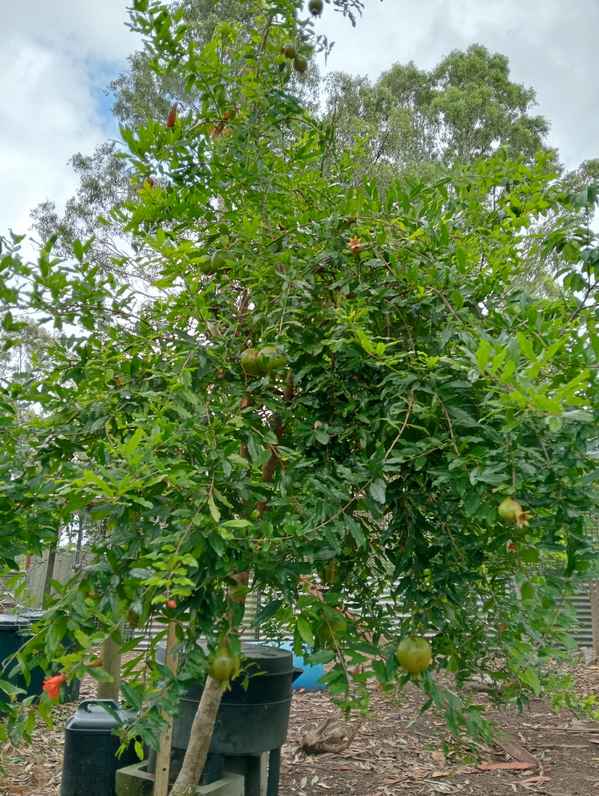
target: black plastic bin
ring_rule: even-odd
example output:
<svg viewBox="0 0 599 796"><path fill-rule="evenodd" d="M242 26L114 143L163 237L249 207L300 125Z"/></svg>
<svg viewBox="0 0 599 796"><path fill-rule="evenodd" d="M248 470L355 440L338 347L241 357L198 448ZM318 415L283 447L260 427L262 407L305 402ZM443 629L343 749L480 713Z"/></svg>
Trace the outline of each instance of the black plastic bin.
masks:
<svg viewBox="0 0 599 796"><path fill-rule="evenodd" d="M116 770L139 761L132 746L118 759L116 753L120 745L120 738L112 732L132 715L121 709L113 700L85 700L80 705L76 713L66 724L62 782L60 796L115 796L115 778Z"/></svg>
<svg viewBox="0 0 599 796"><path fill-rule="evenodd" d="M279 750L286 740L292 694L292 683L302 672L294 667L292 652L252 641L242 641L242 652L244 670L241 676L231 682L230 689L224 692L214 730L205 775L223 759L230 769L233 758L239 765L233 766L246 777L246 796L259 792L260 754L270 752L268 796L274 796L278 789ZM190 687L181 701L173 727L171 763L171 778L177 774L187 747L192 723L202 694L203 684L199 683ZM165 646L159 645L156 657L161 664L165 662ZM155 754L150 754L149 769L154 770ZM211 778L205 776L203 781L207 784ZM250 680L244 689L246 677Z"/></svg>
<svg viewBox="0 0 599 796"><path fill-rule="evenodd" d="M210 752L225 755L257 755L283 745L286 740L294 676L293 657L289 651L253 642L243 641L242 646L244 670L241 676L231 682L230 690L224 692L215 727ZM173 748L186 749L193 719L203 690L202 684L197 684L189 689L182 700L179 712L173 727ZM249 679L246 690L243 683L247 675ZM164 652L159 648L159 656Z"/></svg>
<svg viewBox="0 0 599 796"><path fill-rule="evenodd" d="M0 614L0 677L25 690L27 696L38 695L42 692L44 673L39 667L32 670L29 685L21 675L9 677L8 675L15 663L14 659L8 660L25 643L30 632L31 625L38 617L29 612L20 614ZM8 696L0 690L0 701L8 701Z"/></svg>
<svg viewBox="0 0 599 796"><path fill-rule="evenodd" d="M29 685L21 675L11 677L7 676L15 663L14 659L9 660L26 642L31 633L32 624L43 617L44 611L24 609L17 614L0 613L0 678L7 680L17 687L23 688L26 692L26 696L36 696L42 694L43 682L46 675L42 669L37 667L31 671ZM62 686L61 697L62 702L76 701L79 696L80 685L79 681L73 681ZM8 702L8 696L0 689L0 701Z"/></svg>

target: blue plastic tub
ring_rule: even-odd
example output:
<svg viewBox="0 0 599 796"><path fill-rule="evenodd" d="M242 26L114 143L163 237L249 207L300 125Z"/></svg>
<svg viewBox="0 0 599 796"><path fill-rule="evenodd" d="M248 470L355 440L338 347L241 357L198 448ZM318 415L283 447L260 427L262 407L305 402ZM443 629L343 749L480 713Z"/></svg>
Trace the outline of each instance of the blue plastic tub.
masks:
<svg viewBox="0 0 599 796"><path fill-rule="evenodd" d="M308 691L319 691L326 690L326 686L320 681L326 672L324 665L320 664L310 664L306 663L303 657L293 654L293 663L294 667L302 668L304 673L294 681L292 685L293 689L302 689ZM273 642L282 649L291 650L293 646L291 642Z"/></svg>

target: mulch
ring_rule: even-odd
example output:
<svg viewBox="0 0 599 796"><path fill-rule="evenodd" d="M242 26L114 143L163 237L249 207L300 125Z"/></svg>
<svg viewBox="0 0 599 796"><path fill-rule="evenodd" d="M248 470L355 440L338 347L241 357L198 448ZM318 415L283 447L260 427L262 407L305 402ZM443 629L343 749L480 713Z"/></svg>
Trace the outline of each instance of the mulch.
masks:
<svg viewBox="0 0 599 796"><path fill-rule="evenodd" d="M500 710L491 707L483 694L476 695L477 701L485 707L485 715L510 736L511 746L522 753L517 761L504 750L509 743L491 747L467 740L456 742L448 732L444 720L432 711L421 715L422 695L415 689L406 689L398 700L374 693L369 716L360 728L348 749L340 754L307 755L300 749L304 730L337 711L325 693L299 693L293 702L288 743L284 749L281 796L342 796L391 796L395 794L448 794L496 796L500 794L546 794L550 796L599 796L599 722L578 719L569 711L553 712L545 701L535 699L523 713L511 708ZM580 665L575 668L577 688L581 693L599 695L599 666Z"/></svg>
<svg viewBox="0 0 599 796"><path fill-rule="evenodd" d="M283 751L280 796L393 796L397 794L447 794L497 796L505 794L544 794L548 796L599 796L599 722L577 719L569 710L554 714L545 701L535 700L522 714L511 708L499 711L487 704L484 694L476 695L488 716L509 733L513 748L528 752L528 762L510 757L502 747L452 739L441 716L431 712L419 715L422 697L416 689L406 689L398 699L374 691L369 715L365 718L350 719L361 724L349 747L344 752L307 755L301 749L301 738L307 729L312 729L329 716L340 716L325 692L294 692L288 740ZM0 773L0 796L59 796L64 724L74 710L73 704L57 707L52 729L39 723L31 746L17 749L10 746L2 750L4 773ZM578 691L599 696L599 666L578 665L575 669ZM94 682L82 683L81 699L94 696Z"/></svg>

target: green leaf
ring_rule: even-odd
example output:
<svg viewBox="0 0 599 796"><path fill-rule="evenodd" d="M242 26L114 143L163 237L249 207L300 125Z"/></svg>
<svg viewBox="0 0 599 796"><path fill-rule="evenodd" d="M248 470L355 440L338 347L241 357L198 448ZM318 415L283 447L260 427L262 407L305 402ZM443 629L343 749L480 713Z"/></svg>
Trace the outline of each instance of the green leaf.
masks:
<svg viewBox="0 0 599 796"><path fill-rule="evenodd" d="M208 500L207 500L210 513L213 519L216 523L220 523L221 515L220 511L216 505L211 491L208 496Z"/></svg>
<svg viewBox="0 0 599 796"><path fill-rule="evenodd" d="M349 521L348 519L348 524L350 532L356 544L359 548L365 546L366 542L366 538L361 525L359 522L353 520Z"/></svg>
<svg viewBox="0 0 599 796"><path fill-rule="evenodd" d="M521 586L520 590L522 599L528 601L533 599L535 595L535 588L529 581L525 581Z"/></svg>
<svg viewBox="0 0 599 796"><path fill-rule="evenodd" d="M384 662L380 660L375 659L372 663L372 667L379 682L384 685L388 681L387 672L387 668Z"/></svg>
<svg viewBox="0 0 599 796"><path fill-rule="evenodd" d="M27 692L21 688L16 686L12 683L6 680L0 679L0 691L2 691L6 694L11 698L16 697L21 694L25 694Z"/></svg>
<svg viewBox="0 0 599 796"><path fill-rule="evenodd" d="M314 435L318 442L324 445L328 444L330 440L330 435L323 429L315 429Z"/></svg>
<svg viewBox="0 0 599 796"><path fill-rule="evenodd" d="M72 248L73 248L73 252L77 260L82 263L85 256L85 248L80 240L74 240Z"/></svg>
<svg viewBox="0 0 599 796"><path fill-rule="evenodd" d="M522 333L518 331L517 337L520 348L523 354L532 362L536 360L536 355L531 340Z"/></svg>
<svg viewBox="0 0 599 796"><path fill-rule="evenodd" d="M314 635L310 623L303 617L298 617L296 624L297 629L300 636L303 641L311 647L314 643Z"/></svg>
<svg viewBox="0 0 599 796"><path fill-rule="evenodd" d="M563 422L560 416L549 416L547 419L547 424L551 432L556 433L560 431L563 425Z"/></svg>
<svg viewBox="0 0 599 796"><path fill-rule="evenodd" d="M134 746L135 752L137 756L140 761L144 760L145 756L145 752L143 744L138 740L134 740Z"/></svg>
<svg viewBox="0 0 599 796"><path fill-rule="evenodd" d="M269 602L268 604L261 608L256 617L256 624L261 624L272 618L277 612L283 604L283 600L279 599L276 599Z"/></svg>
<svg viewBox="0 0 599 796"><path fill-rule="evenodd" d="M456 406L451 406L447 409L457 425L471 428L478 427L479 423L478 420L464 410Z"/></svg>
<svg viewBox="0 0 599 796"><path fill-rule="evenodd" d="M131 460L133 454L137 449L141 441L145 435L143 428L139 427L122 447L121 449L124 457L127 461Z"/></svg>
<svg viewBox="0 0 599 796"><path fill-rule="evenodd" d="M476 354L476 360L480 370L483 371L486 367L490 360L493 350L490 344L487 340L483 338L480 341Z"/></svg>
<svg viewBox="0 0 599 796"><path fill-rule="evenodd" d="M229 461L242 467L247 468L251 465L248 460L239 455L234 453L228 456Z"/></svg>
<svg viewBox="0 0 599 796"><path fill-rule="evenodd" d="M77 628L72 632L80 646L84 649L90 648L92 642L88 635L83 632L80 628Z"/></svg>
<svg viewBox="0 0 599 796"><path fill-rule="evenodd" d="M56 652L66 633L67 629L67 624L64 616L58 616L53 619L48 628L47 637L47 641L48 651L52 654Z"/></svg>
<svg viewBox="0 0 599 796"><path fill-rule="evenodd" d="M383 479L379 478L372 482L369 487L369 493L374 500L380 504L384 504L386 500L386 484Z"/></svg>
<svg viewBox="0 0 599 796"><path fill-rule="evenodd" d="M540 553L538 549L534 547L522 547L519 551L519 556L521 560L530 563L537 563L540 559Z"/></svg>
<svg viewBox="0 0 599 796"><path fill-rule="evenodd" d="M326 664L334 660L335 656L335 652L330 650L323 649L313 653L307 656L307 660L310 664L317 665L322 664Z"/></svg>
<svg viewBox="0 0 599 796"><path fill-rule="evenodd" d="M123 680L121 683L121 690L126 700L133 709L137 711L141 709L143 702L143 693L142 688L132 686Z"/></svg>
<svg viewBox="0 0 599 796"><path fill-rule="evenodd" d="M519 678L522 682L530 687L533 691L536 696L540 695L541 689L541 685L539 677L536 671L529 667L519 673Z"/></svg>

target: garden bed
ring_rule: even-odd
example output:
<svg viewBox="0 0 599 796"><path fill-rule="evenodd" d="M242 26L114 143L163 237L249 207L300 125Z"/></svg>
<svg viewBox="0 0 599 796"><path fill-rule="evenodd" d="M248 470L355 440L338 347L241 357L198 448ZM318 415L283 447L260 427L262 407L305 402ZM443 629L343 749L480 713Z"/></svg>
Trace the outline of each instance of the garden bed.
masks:
<svg viewBox="0 0 599 796"><path fill-rule="evenodd" d="M501 748L469 743L454 744L442 719L431 712L419 717L420 694L412 689L396 702L378 693L374 694L371 717L365 720L348 749L340 754L306 755L299 746L303 733L337 712L325 693L298 692L294 695L288 742L284 749L280 796L391 796L395 794L450 794L490 796L536 793L552 796L589 796L599 792L599 723L577 720L568 710L554 715L545 702L537 700L525 712L489 710L489 715L539 761L538 768L481 770L481 764L514 763ZM57 708L57 720L55 728L38 727L32 747L5 750L5 774L0 780L0 796L59 796L62 759L63 725L75 707L68 705ZM579 666L575 672L581 692L599 694L599 666ZM93 696L94 683L84 682L81 697Z"/></svg>

